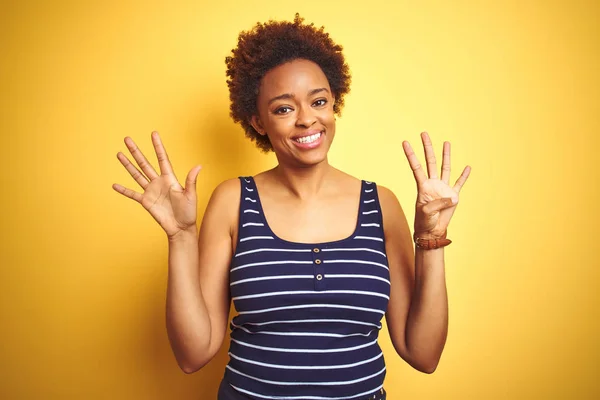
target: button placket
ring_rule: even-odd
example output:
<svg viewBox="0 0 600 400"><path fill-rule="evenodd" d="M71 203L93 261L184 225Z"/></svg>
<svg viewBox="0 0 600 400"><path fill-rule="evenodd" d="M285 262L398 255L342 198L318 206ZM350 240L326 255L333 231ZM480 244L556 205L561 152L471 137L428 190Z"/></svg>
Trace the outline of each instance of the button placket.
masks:
<svg viewBox="0 0 600 400"><path fill-rule="evenodd" d="M314 247L312 250L312 257L314 269L314 287L316 291L321 291L326 289L325 276L322 257L322 253L320 247Z"/></svg>

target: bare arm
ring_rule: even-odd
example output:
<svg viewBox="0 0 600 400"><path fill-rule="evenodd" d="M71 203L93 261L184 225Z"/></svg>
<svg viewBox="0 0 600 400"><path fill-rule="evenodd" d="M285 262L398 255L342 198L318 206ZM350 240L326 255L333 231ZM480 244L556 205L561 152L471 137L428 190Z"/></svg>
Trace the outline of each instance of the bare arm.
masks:
<svg viewBox="0 0 600 400"><path fill-rule="evenodd" d="M171 346L180 367L186 373L193 372L194 358L199 353L206 353L210 339L210 322L206 305L202 296L199 280L198 236L195 227L186 231L181 232L169 240L168 279L166 305L166 327Z"/></svg>
<svg viewBox="0 0 600 400"><path fill-rule="evenodd" d="M416 280L415 291L408 317L406 335L407 346L412 358L419 361L425 367L423 372L432 373L436 369L445 345L448 331L448 300L445 279L444 248L432 250L423 250L417 248L415 256L415 274Z"/></svg>
<svg viewBox="0 0 600 400"><path fill-rule="evenodd" d="M392 343L397 353L414 368L425 373L431 373L435 371L445 344L448 326L448 307L444 269L444 249L428 250L414 250L412 238L405 215L395 195L385 187L378 187L384 220L386 247L390 269L391 287L390 301L386 315L386 320Z"/></svg>
<svg viewBox="0 0 600 400"><path fill-rule="evenodd" d="M166 311L167 331L172 348L180 368L187 373L192 373L200 369L212 359L222 344L226 331L230 305L229 290L229 266L232 254L232 227L237 225L237 211L239 203L239 180L233 179L218 185L211 197L204 216L199 234L191 230L184 231L169 240L169 266Z"/></svg>

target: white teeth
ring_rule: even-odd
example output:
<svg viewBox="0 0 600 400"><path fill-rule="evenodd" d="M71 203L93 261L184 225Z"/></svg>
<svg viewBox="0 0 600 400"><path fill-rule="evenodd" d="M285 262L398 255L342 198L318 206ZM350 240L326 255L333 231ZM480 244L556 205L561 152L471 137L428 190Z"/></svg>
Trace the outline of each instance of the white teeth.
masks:
<svg viewBox="0 0 600 400"><path fill-rule="evenodd" d="M310 143L316 141L321 136L321 132L318 133L313 135L300 138L296 139L297 142L302 143Z"/></svg>

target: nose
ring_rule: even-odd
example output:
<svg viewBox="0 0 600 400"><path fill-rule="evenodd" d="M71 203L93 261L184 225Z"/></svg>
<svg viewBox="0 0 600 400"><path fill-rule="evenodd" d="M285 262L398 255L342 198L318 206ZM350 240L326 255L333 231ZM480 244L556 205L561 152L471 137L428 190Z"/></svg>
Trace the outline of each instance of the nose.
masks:
<svg viewBox="0 0 600 400"><path fill-rule="evenodd" d="M297 126L308 127L312 126L316 122L316 118L315 111L309 106L302 106L298 108L297 115L296 124Z"/></svg>

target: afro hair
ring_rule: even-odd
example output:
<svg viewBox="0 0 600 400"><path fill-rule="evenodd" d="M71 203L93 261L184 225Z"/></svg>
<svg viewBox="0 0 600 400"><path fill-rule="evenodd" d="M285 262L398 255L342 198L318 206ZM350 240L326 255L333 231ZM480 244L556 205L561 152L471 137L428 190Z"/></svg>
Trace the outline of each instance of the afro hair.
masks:
<svg viewBox="0 0 600 400"><path fill-rule="evenodd" d="M266 23L258 23L250 30L239 33L237 46L225 60L227 68L227 83L230 94L230 114L234 122L240 123L248 137L265 153L273 150L268 137L260 135L250 124L251 117L258 114L257 101L261 80L267 72L277 66L296 59L305 59L316 63L322 70L327 78L335 99L333 110L339 116L344 104L344 97L350 90L351 75L342 53L342 46L334 43L328 33L324 32L324 27L317 28L312 24L303 24L304 19L296 14L293 22L283 21L270 21Z"/></svg>

